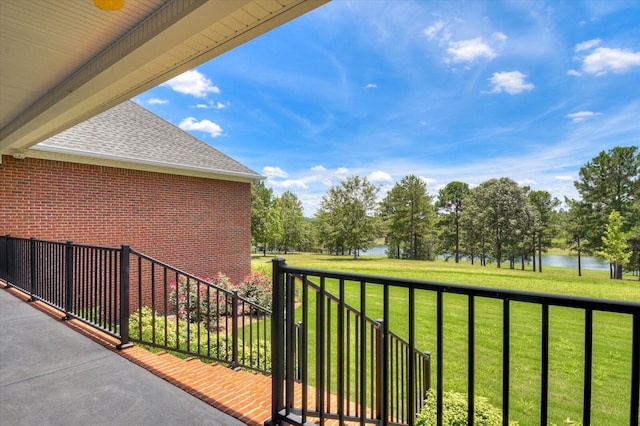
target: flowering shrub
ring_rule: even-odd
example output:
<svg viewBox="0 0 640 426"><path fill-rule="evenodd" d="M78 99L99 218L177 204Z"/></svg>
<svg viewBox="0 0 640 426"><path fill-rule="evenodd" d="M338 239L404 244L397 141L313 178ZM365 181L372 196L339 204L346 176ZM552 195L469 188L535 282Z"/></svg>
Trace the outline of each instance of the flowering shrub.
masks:
<svg viewBox="0 0 640 426"><path fill-rule="evenodd" d="M230 288L230 279L223 274L219 273L213 279L207 278L199 278L202 282L189 279L185 276L181 275L178 280L170 283L170 289L169 300L178 317L192 323L198 323L203 322L208 326L217 321L218 315L224 311L225 302L225 298L223 293L216 292L216 290L205 283L213 284L225 288Z"/></svg>
<svg viewBox="0 0 640 426"><path fill-rule="evenodd" d="M239 296L244 298L252 302L261 307L271 310L272 306L272 284L270 278L263 274L264 273L254 271L245 277L243 281L236 287Z"/></svg>

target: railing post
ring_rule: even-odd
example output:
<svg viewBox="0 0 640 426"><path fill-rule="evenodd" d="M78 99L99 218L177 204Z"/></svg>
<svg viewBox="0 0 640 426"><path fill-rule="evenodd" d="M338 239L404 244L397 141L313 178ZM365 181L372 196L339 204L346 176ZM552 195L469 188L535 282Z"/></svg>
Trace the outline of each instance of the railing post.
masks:
<svg viewBox="0 0 640 426"><path fill-rule="evenodd" d="M281 425L280 416L280 412L284 407L284 364L285 360L284 353L284 314L285 302L284 275L282 268L286 265L284 259L280 258L274 258L272 262L273 269L272 276L273 289L272 298L271 342L272 366L272 407L271 418L264 424L270 426Z"/></svg>
<svg viewBox="0 0 640 426"><path fill-rule="evenodd" d="M15 246L13 242L11 235L7 234L6 239L6 263L7 261L6 270L7 275L6 278L6 282L10 285L14 283L15 277L13 276L15 267Z"/></svg>
<svg viewBox="0 0 640 426"><path fill-rule="evenodd" d="M239 342L238 333L238 291L234 289L232 300L232 358L230 367L233 369L239 368L238 355L238 340Z"/></svg>
<svg viewBox="0 0 640 426"><path fill-rule="evenodd" d="M34 294L35 290L37 265L36 264L36 238L31 236L30 241L30 287L29 302L35 301Z"/></svg>
<svg viewBox="0 0 640 426"><path fill-rule="evenodd" d="M73 259L73 241L66 241L65 252L65 265L64 270L65 276L65 296L64 305L65 315L64 320L68 320L72 318L73 306Z"/></svg>
<svg viewBox="0 0 640 426"><path fill-rule="evenodd" d="M423 379L424 387L422 397L422 399L426 398L427 394L431 387L431 353L427 351L428 352L424 352L425 357L423 359Z"/></svg>
<svg viewBox="0 0 640 426"><path fill-rule="evenodd" d="M119 312L120 336L121 344L116 345L117 349L124 349L132 346L129 340L129 301L130 297L129 290L130 266L130 245L122 245L120 252L120 301Z"/></svg>
<svg viewBox="0 0 640 426"><path fill-rule="evenodd" d="M8 274L8 239L11 235L4 235L0 237L0 241L2 245L2 250L0 250L1 257L0 260L0 279L4 280L8 284L9 279Z"/></svg>

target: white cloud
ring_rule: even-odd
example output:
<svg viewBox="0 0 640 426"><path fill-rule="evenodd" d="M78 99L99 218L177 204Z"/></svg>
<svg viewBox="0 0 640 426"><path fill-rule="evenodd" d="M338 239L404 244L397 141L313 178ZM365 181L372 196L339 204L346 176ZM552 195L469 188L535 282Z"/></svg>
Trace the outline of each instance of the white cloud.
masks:
<svg viewBox="0 0 640 426"><path fill-rule="evenodd" d="M339 167L341 168L336 169L335 174L336 177L341 178L347 178L350 173L349 169L343 167Z"/></svg>
<svg viewBox="0 0 640 426"><path fill-rule="evenodd" d="M182 129L187 131L192 130L201 131L209 134L213 138L217 137L221 135L223 131L221 127L217 124L207 119L204 119L200 121L196 121L196 119L192 117L187 117L180 122L178 127Z"/></svg>
<svg viewBox="0 0 640 426"><path fill-rule="evenodd" d="M273 178L284 178L288 177L288 174L279 167L265 166L262 170L265 176L270 179Z"/></svg>
<svg viewBox="0 0 640 426"><path fill-rule="evenodd" d="M574 113L570 114L567 114L566 117L571 119L573 123L578 123L594 117L602 114L590 111L581 111L579 112Z"/></svg>
<svg viewBox="0 0 640 426"><path fill-rule="evenodd" d="M624 73L633 67L640 66L640 52L635 52L628 50L599 47L583 59L582 69L585 72L599 76L604 75L610 72L618 74Z"/></svg>
<svg viewBox="0 0 640 426"><path fill-rule="evenodd" d="M320 165L316 165L318 166L313 166L311 169L311 171L318 172L323 172L327 170L324 166Z"/></svg>
<svg viewBox="0 0 640 426"><path fill-rule="evenodd" d="M567 175L560 175L554 177L555 180L565 182L571 182L574 180L573 176Z"/></svg>
<svg viewBox="0 0 640 426"><path fill-rule="evenodd" d="M419 176L419 179L423 181L427 186L435 184L437 181L436 179L424 177L425 176Z"/></svg>
<svg viewBox="0 0 640 426"><path fill-rule="evenodd" d="M219 87L212 85L211 81L203 74L196 70L190 70L160 85L162 86L168 86L173 90L177 92L190 95L201 98L206 97L210 93L214 93L219 94L220 92Z"/></svg>
<svg viewBox="0 0 640 426"><path fill-rule="evenodd" d="M381 171L375 171L370 174L368 179L373 183L384 183L393 182L393 178L388 173Z"/></svg>
<svg viewBox="0 0 640 426"><path fill-rule="evenodd" d="M475 39L456 41L450 42L447 51L451 57L451 61L455 63L462 62L473 62L478 59L484 57L492 60L496 55L493 49L481 38L475 38Z"/></svg>
<svg viewBox="0 0 640 426"><path fill-rule="evenodd" d="M227 104L220 102L209 101L208 103L202 103L196 104L195 108L202 109L216 109L218 110L223 109L229 106L229 102L225 103Z"/></svg>
<svg viewBox="0 0 640 426"><path fill-rule="evenodd" d="M485 58L491 60L497 56L496 50L502 49L504 46L508 37L503 32L494 32L489 40L486 40L482 37L460 40L454 40L449 29L450 25L442 21L437 21L425 29L423 31L429 41L437 41L439 46L447 46L446 51L447 55L446 62L449 63L474 62L480 59Z"/></svg>
<svg viewBox="0 0 640 426"><path fill-rule="evenodd" d="M500 93L504 91L512 95L519 94L525 91L532 90L535 86L531 83L526 83L525 81L526 75L518 71L511 72L497 72L493 74L492 78L489 79L493 85L493 89L488 93Z"/></svg>
<svg viewBox="0 0 640 426"><path fill-rule="evenodd" d="M147 103L150 105L166 104L170 102L167 100L160 99L156 98L152 98L147 101Z"/></svg>
<svg viewBox="0 0 640 426"><path fill-rule="evenodd" d="M572 76L581 76L582 74L578 71L572 69L567 72L567 75Z"/></svg>
<svg viewBox="0 0 640 426"><path fill-rule="evenodd" d="M370 89L378 88L376 87L378 86L374 83L368 83L365 87L365 88Z"/></svg>
<svg viewBox="0 0 640 426"><path fill-rule="evenodd" d="M520 180L516 183L521 186L526 186L537 185L537 182L534 180L529 178L525 178L525 179Z"/></svg>
<svg viewBox="0 0 640 426"><path fill-rule="evenodd" d="M333 181L332 183L331 179L326 178L322 180L322 183L323 185L331 187L333 185Z"/></svg>
<svg viewBox="0 0 640 426"><path fill-rule="evenodd" d="M593 40L586 41L578 44L574 47L574 51L577 52L583 51L585 50L589 50L600 45L601 41L600 39L591 39Z"/></svg>
<svg viewBox="0 0 640 426"><path fill-rule="evenodd" d="M274 187L290 190L288 189L308 189L308 187L303 181L299 180L288 180L281 181L269 180L270 185Z"/></svg>
<svg viewBox="0 0 640 426"><path fill-rule="evenodd" d="M442 21L437 21L423 31L429 40L433 40L441 37L442 32L445 27L445 23Z"/></svg>

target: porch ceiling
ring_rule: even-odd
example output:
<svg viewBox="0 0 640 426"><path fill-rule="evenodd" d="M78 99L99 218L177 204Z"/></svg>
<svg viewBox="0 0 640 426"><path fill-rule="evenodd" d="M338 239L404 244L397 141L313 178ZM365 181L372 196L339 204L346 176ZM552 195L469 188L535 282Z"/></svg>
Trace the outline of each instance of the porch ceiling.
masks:
<svg viewBox="0 0 640 426"><path fill-rule="evenodd" d="M0 1L0 153L11 153L31 146L246 42L329 1L321 0L126 0L125 9L109 12L98 9L91 0L67 0L63 1L37 0L21 1Z"/></svg>

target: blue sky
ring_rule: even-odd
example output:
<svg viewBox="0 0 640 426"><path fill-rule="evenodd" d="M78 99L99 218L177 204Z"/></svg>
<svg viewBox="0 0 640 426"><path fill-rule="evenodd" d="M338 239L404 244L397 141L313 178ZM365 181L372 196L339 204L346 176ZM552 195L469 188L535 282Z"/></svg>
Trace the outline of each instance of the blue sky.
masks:
<svg viewBox="0 0 640 426"><path fill-rule="evenodd" d="M381 196L405 175L413 174L424 179L431 196L453 179L475 185L492 178L506 177L561 198L578 196L573 184L581 167L602 151L617 146L640 145L640 1L483 1L335 0L170 81L134 98L136 102L265 176L267 185L278 195L290 189L302 201L306 216L313 216L330 186L351 175L365 176L381 188Z"/></svg>

